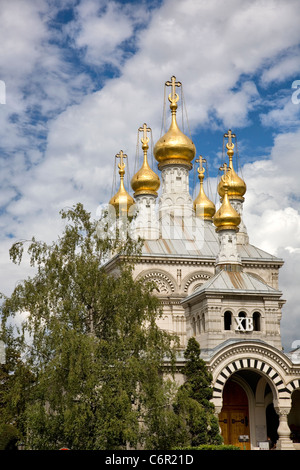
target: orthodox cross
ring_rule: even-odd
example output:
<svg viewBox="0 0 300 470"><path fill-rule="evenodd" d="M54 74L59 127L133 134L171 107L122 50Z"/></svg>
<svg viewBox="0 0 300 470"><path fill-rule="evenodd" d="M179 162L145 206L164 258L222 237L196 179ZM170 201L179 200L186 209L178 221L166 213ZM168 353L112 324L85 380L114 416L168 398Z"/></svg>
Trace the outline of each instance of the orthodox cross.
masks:
<svg viewBox="0 0 300 470"><path fill-rule="evenodd" d="M232 142L232 138L235 138L236 137L235 133L234 135L230 129L229 129L227 134L224 134L224 137L227 138L228 138L228 142L226 146L231 149L235 146L234 145Z"/></svg>
<svg viewBox="0 0 300 470"><path fill-rule="evenodd" d="M221 168L220 166L220 170L224 172L224 176L223 174L222 178L224 182L224 184L228 185L227 184L229 176L229 173L231 169L225 162Z"/></svg>
<svg viewBox="0 0 300 470"><path fill-rule="evenodd" d="M171 92L169 96L169 101L173 104L177 102L179 98L178 94L176 92L176 86L179 87L182 85L181 82L177 81L176 83L176 78L177 77L173 76L171 77L171 81L167 81L165 84L166 86L170 86L171 88Z"/></svg>
<svg viewBox="0 0 300 470"><path fill-rule="evenodd" d="M204 175L205 170L203 166L203 163L206 163L206 159L205 159L200 155L198 159L195 160L196 163L199 163L199 167L197 171L198 171L199 175L200 178L200 175Z"/></svg>
<svg viewBox="0 0 300 470"><path fill-rule="evenodd" d="M125 164L123 160L125 158L127 158L127 155L122 152L124 151L120 150L120 151L117 155L116 153L116 158L120 158L120 164L119 162L118 166L120 170L120 176L122 171L122 175L124 175L125 171L124 172L125 166Z"/></svg>
<svg viewBox="0 0 300 470"><path fill-rule="evenodd" d="M143 136L141 140L142 143L144 144L148 144L149 140L148 135L147 137L147 132L151 132L151 128L148 128L146 123L144 123L142 127L139 128L139 131L142 132L143 132Z"/></svg>

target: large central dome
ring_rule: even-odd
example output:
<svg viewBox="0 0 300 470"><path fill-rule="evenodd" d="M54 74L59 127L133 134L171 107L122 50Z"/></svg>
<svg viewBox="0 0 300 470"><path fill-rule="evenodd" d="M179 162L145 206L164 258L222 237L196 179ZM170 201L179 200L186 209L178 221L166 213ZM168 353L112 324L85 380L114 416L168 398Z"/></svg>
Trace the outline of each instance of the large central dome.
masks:
<svg viewBox="0 0 300 470"><path fill-rule="evenodd" d="M153 151L155 159L158 161L160 170L164 166L170 164L185 164L192 167L191 163L195 156L196 150L195 146L191 139L188 137L179 129L176 118L177 102L179 98L178 94L175 91L175 86L181 86L180 82L176 82L175 77L172 77L171 82L166 82L166 85L172 86L172 91L169 96L171 115L171 124L169 129L166 134L159 139L156 144Z"/></svg>

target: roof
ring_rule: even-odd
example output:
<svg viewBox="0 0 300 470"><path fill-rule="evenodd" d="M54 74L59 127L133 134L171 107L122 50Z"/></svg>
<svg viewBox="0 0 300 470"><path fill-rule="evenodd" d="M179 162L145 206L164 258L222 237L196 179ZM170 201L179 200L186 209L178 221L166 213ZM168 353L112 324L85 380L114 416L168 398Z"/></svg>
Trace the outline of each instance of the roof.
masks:
<svg viewBox="0 0 300 470"><path fill-rule="evenodd" d="M191 225L182 225L182 218L174 218L170 222L163 222L161 229L161 235L159 239L155 240L145 239L142 254L150 256L179 257L198 257L215 259L219 251L219 240L213 224L198 218L189 218L187 222ZM237 244L239 254L242 260L256 260L270 262L282 263L282 260L250 244L243 245Z"/></svg>
<svg viewBox="0 0 300 470"><path fill-rule="evenodd" d="M197 297L202 293L207 292L221 293L248 294L272 295L281 296L281 292L268 285L251 274L242 272L233 272L222 270L207 281L198 289L192 294L184 299L183 304Z"/></svg>

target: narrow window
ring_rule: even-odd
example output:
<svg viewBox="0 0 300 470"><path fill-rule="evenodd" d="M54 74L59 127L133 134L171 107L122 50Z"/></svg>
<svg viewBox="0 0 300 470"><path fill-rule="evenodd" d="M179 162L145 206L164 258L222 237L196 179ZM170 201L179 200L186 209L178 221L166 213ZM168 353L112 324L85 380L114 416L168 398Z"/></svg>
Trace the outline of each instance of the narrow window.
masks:
<svg viewBox="0 0 300 470"><path fill-rule="evenodd" d="M227 330L231 330L232 319L232 315L231 311L226 311L224 314L224 329Z"/></svg>
<svg viewBox="0 0 300 470"><path fill-rule="evenodd" d="M198 314L197 321L197 329L199 335L201 332L201 323L199 315Z"/></svg>
<svg viewBox="0 0 300 470"><path fill-rule="evenodd" d="M256 331L260 331L261 327L260 322L260 318L261 316L259 312L254 312L253 315L253 330Z"/></svg>
<svg viewBox="0 0 300 470"><path fill-rule="evenodd" d="M192 321L193 335L196 336L196 321L194 317Z"/></svg>
<svg viewBox="0 0 300 470"><path fill-rule="evenodd" d="M205 318L204 314L202 314L201 321L201 331L204 332L205 332Z"/></svg>

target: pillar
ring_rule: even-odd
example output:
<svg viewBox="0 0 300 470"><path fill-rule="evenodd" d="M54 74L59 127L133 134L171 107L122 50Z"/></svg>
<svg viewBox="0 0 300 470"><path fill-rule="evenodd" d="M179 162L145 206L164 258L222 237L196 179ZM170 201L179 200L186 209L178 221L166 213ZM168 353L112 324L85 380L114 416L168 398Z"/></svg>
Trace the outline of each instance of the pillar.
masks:
<svg viewBox="0 0 300 470"><path fill-rule="evenodd" d="M277 413L279 416L279 425L277 430L278 434L279 437L276 445L276 449L279 450L295 450L295 448L292 441L291 442L290 436L291 432L288 423L288 415L290 411L291 407L287 407L276 407L275 409Z"/></svg>

